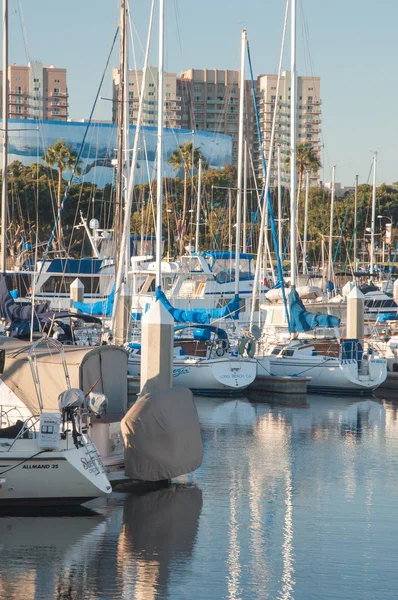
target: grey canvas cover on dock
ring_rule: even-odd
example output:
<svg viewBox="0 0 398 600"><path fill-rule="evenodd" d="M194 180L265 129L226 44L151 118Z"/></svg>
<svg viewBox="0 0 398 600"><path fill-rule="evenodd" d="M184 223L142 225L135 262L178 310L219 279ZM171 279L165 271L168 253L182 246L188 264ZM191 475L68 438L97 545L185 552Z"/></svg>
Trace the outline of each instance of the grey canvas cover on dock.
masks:
<svg viewBox="0 0 398 600"><path fill-rule="evenodd" d="M196 408L191 391L186 388L178 387L165 390L152 395L148 394L138 399L123 419L121 425L125 451L125 473L127 477L143 481L158 481L172 478L195 470L201 465L203 458L203 448L200 431L200 426Z"/></svg>

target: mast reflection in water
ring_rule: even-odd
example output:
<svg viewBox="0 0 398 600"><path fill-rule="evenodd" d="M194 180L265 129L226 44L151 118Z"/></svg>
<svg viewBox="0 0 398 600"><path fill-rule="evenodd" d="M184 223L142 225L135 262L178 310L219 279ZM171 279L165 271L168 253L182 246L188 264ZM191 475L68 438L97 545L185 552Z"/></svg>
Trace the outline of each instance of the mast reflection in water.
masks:
<svg viewBox="0 0 398 600"><path fill-rule="evenodd" d="M285 406L240 400L196 399L205 448L205 461L197 472L182 478L171 488L141 495L114 494L111 498L93 502L78 516L23 517L7 516L0 517L0 599L147 600L212 599L249 600L316 600L320 598L389 600L397 596L398 580L396 557L398 485L398 409L392 402L310 396L307 402Z"/></svg>

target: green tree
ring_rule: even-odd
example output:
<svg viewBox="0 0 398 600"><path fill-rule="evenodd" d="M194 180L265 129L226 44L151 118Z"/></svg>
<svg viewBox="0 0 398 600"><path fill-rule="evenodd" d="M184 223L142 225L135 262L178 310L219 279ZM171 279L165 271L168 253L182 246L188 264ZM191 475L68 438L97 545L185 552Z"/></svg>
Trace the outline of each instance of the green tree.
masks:
<svg viewBox="0 0 398 600"><path fill-rule="evenodd" d="M61 200L62 178L64 172L69 169L73 169L76 163L77 153L73 151L72 146L68 144L66 140L59 139L52 145L47 148L43 157L43 159L48 166L52 168L56 168L58 172L57 197L57 209L59 218L58 225L58 247L60 251L63 245L62 236L62 227L60 215ZM79 164L77 164L75 168L75 175L79 175L81 171Z"/></svg>
<svg viewBox="0 0 398 600"><path fill-rule="evenodd" d="M187 201L188 175L190 170L198 167L200 158L202 161L202 165L204 169L207 166L200 148L194 148L193 142L187 141L172 152L172 154L168 157L167 162L173 166L175 172L178 172L182 167L184 172L184 180L183 205L182 216L180 226L180 254L184 253L183 252L186 225Z"/></svg>
<svg viewBox="0 0 398 600"><path fill-rule="evenodd" d="M309 170L312 173L317 173L322 166L318 152L313 147L311 143L307 142L302 142L297 145L296 160L296 166L299 177L297 195L297 199L299 199L301 191L304 174ZM288 170L290 167L290 155L285 162L285 166Z"/></svg>

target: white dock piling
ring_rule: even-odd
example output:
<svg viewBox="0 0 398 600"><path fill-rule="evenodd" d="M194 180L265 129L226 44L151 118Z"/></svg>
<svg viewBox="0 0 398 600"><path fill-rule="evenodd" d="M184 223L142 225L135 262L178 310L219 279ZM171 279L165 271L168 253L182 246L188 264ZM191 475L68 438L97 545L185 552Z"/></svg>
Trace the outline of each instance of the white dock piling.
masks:
<svg viewBox="0 0 398 600"><path fill-rule="evenodd" d="M364 295L356 285L347 296L347 338L351 339L353 338L357 338L363 347L364 339Z"/></svg>
<svg viewBox="0 0 398 600"><path fill-rule="evenodd" d="M160 301L156 301L142 319L141 354L141 395L158 392L172 387L173 357L174 335L174 320L170 314Z"/></svg>
<svg viewBox="0 0 398 600"><path fill-rule="evenodd" d="M70 295L71 307L73 306L73 302L84 302L84 285L80 279L76 278L72 283L70 286Z"/></svg>
<svg viewBox="0 0 398 600"><path fill-rule="evenodd" d="M393 287L393 298L395 302L398 302L398 279L396 280L395 281Z"/></svg>

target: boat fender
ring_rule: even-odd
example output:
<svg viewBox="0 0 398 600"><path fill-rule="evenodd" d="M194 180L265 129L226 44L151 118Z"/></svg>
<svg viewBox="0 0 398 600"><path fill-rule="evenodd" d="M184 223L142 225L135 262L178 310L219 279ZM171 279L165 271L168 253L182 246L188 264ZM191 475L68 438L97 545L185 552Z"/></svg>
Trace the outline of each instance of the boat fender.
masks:
<svg viewBox="0 0 398 600"><path fill-rule="evenodd" d="M246 349L247 353L250 358L253 358L255 354L256 350L256 341L252 339L251 339Z"/></svg>
<svg viewBox="0 0 398 600"><path fill-rule="evenodd" d="M238 344L238 351L241 356L242 356L246 353L251 359L254 355L256 350L256 343L254 339L245 336L241 338Z"/></svg>

